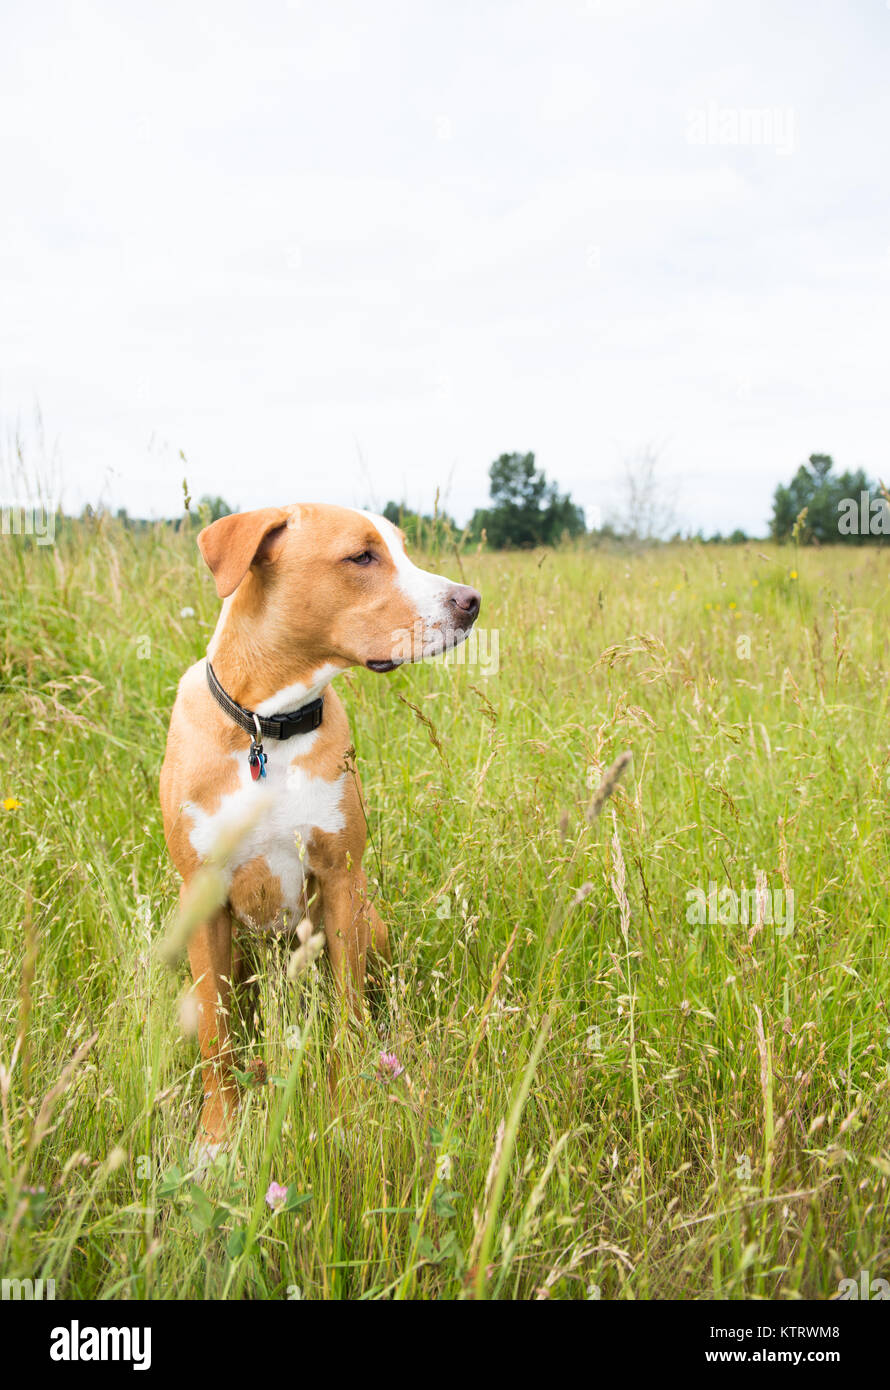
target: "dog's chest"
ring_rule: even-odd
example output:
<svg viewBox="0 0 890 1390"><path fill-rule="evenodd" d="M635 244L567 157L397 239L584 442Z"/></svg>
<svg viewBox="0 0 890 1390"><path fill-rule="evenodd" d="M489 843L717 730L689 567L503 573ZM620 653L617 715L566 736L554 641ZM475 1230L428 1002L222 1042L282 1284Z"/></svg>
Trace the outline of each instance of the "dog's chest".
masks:
<svg viewBox="0 0 890 1390"><path fill-rule="evenodd" d="M286 745L267 743L266 777L254 783L244 755L238 757L238 787L225 795L210 815L193 803L185 808L194 821L189 839L203 860L224 844L229 847L226 871L229 882L229 901L236 916L248 925L265 930L280 930L297 926L304 912L303 891L306 876L311 870L311 848L314 832L338 833L345 827L343 800L345 773L332 780L313 775L310 767Z"/></svg>

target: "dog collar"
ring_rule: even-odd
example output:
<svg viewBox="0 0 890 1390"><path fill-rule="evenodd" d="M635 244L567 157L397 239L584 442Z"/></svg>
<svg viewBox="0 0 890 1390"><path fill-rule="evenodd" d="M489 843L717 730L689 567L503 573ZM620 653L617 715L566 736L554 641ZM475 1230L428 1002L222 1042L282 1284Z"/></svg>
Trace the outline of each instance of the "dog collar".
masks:
<svg viewBox="0 0 890 1390"><path fill-rule="evenodd" d="M237 703L224 691L208 659L206 666L207 683L213 698L228 717L252 737L248 760L253 781L266 776L266 756L263 751L263 738L269 738L284 741L297 735L315 730L321 725L323 717L323 698L319 697L294 711L271 717L261 716Z"/></svg>

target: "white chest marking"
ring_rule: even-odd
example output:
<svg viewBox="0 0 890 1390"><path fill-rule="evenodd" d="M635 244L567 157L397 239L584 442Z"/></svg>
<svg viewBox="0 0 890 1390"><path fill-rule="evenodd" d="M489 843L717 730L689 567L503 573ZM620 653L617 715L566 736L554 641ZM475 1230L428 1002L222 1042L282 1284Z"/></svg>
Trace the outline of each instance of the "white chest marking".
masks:
<svg viewBox="0 0 890 1390"><path fill-rule="evenodd" d="M270 717L274 715L293 711L319 697L324 691L332 679L344 669L343 665L326 664L314 672L305 682L297 683L278 691L272 696L256 705L256 712L262 717ZM303 745L300 756L304 756L309 747Z"/></svg>
<svg viewBox="0 0 890 1390"><path fill-rule="evenodd" d="M256 783L251 778L245 751L235 754L239 783L237 788L223 797L216 811L209 813L193 802L186 803L183 809L193 821L189 839L202 861L210 855L222 834L237 834L239 825L248 824L226 869L228 882L239 867L260 856L266 860L271 874L280 880L283 909L292 921L298 909L305 874L311 869L307 847L314 829L336 834L345 827L345 817L341 808L346 773L331 781L312 775L292 759L306 756L318 736L318 730L285 742L266 741L267 777ZM258 819L252 819L258 805L262 806Z"/></svg>

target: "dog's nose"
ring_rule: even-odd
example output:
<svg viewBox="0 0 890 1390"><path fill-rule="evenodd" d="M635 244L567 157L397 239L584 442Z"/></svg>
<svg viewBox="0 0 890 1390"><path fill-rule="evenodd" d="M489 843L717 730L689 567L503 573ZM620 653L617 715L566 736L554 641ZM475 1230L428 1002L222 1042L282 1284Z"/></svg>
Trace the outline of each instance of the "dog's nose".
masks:
<svg viewBox="0 0 890 1390"><path fill-rule="evenodd" d="M445 601L455 609L455 620L463 627L469 627L475 620L479 613L481 605L481 595L471 587L463 585L453 585Z"/></svg>

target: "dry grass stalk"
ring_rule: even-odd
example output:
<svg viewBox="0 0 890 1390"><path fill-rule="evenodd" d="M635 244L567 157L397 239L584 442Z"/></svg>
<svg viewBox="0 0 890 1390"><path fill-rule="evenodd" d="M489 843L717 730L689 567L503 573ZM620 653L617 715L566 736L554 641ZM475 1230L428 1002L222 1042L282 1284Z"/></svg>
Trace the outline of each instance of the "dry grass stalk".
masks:
<svg viewBox="0 0 890 1390"><path fill-rule="evenodd" d="M625 749L607 770L595 792L586 812L586 821L591 824L600 814L606 802L612 795L622 775L632 759L632 753Z"/></svg>

